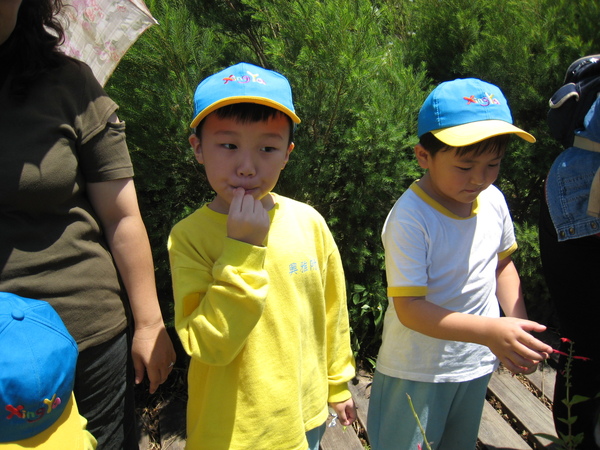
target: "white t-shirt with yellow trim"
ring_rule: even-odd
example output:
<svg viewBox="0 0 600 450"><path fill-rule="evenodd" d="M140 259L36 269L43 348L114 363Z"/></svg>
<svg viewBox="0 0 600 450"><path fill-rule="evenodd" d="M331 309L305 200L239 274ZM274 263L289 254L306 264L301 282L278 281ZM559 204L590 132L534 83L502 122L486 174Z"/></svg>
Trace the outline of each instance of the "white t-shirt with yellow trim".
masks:
<svg viewBox="0 0 600 450"><path fill-rule="evenodd" d="M426 300L453 311L491 317L499 317L500 309L496 294L496 271L498 260L507 257L517 248L512 222L504 196L495 186L491 186L481 193L473 204L471 216L464 218L456 216L426 194L415 182L398 200L388 215L382 233L386 264L389 304L384 320L383 339L377 363L377 370L388 376L423 382L460 382L472 380L490 373L497 367L497 358L487 347L477 344L443 340L430 337L403 326L397 316L391 298L399 296L425 296Z"/></svg>

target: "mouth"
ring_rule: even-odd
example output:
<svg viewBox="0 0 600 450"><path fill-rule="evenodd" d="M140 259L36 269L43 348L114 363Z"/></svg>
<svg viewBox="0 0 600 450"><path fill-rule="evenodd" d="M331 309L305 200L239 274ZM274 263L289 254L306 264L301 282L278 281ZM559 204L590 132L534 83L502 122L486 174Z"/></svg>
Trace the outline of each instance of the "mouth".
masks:
<svg viewBox="0 0 600 450"><path fill-rule="evenodd" d="M244 190L246 195L251 195L258 189L255 187L248 187L240 186L236 186L232 188L235 190L239 188L245 189Z"/></svg>

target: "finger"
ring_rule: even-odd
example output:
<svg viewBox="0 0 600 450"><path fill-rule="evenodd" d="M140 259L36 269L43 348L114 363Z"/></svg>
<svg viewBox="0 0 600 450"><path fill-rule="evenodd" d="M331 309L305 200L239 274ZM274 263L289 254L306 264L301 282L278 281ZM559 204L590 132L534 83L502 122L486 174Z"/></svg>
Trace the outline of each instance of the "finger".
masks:
<svg viewBox="0 0 600 450"><path fill-rule="evenodd" d="M546 330L548 328L544 325L540 324L536 322L527 320L528 321L523 321L522 326L523 330L524 330L528 332L534 331L532 332L542 332Z"/></svg>
<svg viewBox="0 0 600 450"><path fill-rule="evenodd" d="M133 359L134 371L134 376L135 384L140 384L143 380L144 379L145 367L142 360L134 357Z"/></svg>
<svg viewBox="0 0 600 450"><path fill-rule="evenodd" d="M519 373L525 373L532 368L534 368L538 365L541 360L539 357L535 356L537 352L531 352L532 357L527 356L522 353L516 351L507 355L507 359L513 364L521 369Z"/></svg>
<svg viewBox="0 0 600 450"><path fill-rule="evenodd" d="M513 349L507 356L512 361L517 365L523 367L529 367L533 365L544 359L544 354L531 349L525 345L521 345L517 344Z"/></svg>
<svg viewBox="0 0 600 450"><path fill-rule="evenodd" d="M516 374L522 373L522 372L527 369L513 362L511 359L506 358L502 360L501 360L504 367L508 369L510 371Z"/></svg>
<svg viewBox="0 0 600 450"><path fill-rule="evenodd" d="M548 355L552 353L552 347L528 334L527 333L521 341L519 342L523 345L524 349L522 353L525 357L532 359L541 360L546 359Z"/></svg>
<svg viewBox="0 0 600 450"><path fill-rule="evenodd" d="M242 202L245 196L244 193L245 192L243 188L238 187L233 190L233 197L231 202L229 211L230 213L234 212L241 211L242 207Z"/></svg>
<svg viewBox="0 0 600 450"><path fill-rule="evenodd" d="M163 381L162 379L162 383L163 383L167 380L171 373L175 365L175 363L176 362L172 361L167 368L165 374Z"/></svg>
<svg viewBox="0 0 600 450"><path fill-rule="evenodd" d="M255 212L257 207L256 203L259 200L255 200L254 197L248 194L244 194L242 197L241 202L241 211L246 211L251 213Z"/></svg>
<svg viewBox="0 0 600 450"><path fill-rule="evenodd" d="M526 370L525 369L522 373L527 375L528 374L534 373L537 369L539 365L539 363L535 363L534 365L530 367Z"/></svg>
<svg viewBox="0 0 600 450"><path fill-rule="evenodd" d="M150 383L149 389L149 393L152 394L157 390L162 381L158 381L162 379L162 375L161 377L160 371L156 370L157 371L152 371L148 370L148 375Z"/></svg>
<svg viewBox="0 0 600 450"><path fill-rule="evenodd" d="M353 423L357 418L356 408L348 408L347 414L348 422L349 425Z"/></svg>

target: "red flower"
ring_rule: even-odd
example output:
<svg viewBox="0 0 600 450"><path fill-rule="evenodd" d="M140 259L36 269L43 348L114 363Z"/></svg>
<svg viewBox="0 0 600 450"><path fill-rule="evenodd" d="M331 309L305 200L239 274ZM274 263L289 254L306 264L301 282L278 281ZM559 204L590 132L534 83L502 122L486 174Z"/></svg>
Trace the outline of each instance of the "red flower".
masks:
<svg viewBox="0 0 600 450"><path fill-rule="evenodd" d="M573 359L577 359L585 361L589 361L592 359L588 357L578 356L573 355L571 356ZM570 355L564 352L554 349L553 348L553 353L556 353L564 356L569 357Z"/></svg>

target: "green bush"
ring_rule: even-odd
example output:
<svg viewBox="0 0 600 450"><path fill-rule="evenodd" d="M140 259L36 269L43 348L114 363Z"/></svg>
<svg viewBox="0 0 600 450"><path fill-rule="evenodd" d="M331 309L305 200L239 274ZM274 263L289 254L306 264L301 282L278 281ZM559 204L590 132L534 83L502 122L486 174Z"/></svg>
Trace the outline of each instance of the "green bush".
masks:
<svg viewBox="0 0 600 450"><path fill-rule="evenodd" d="M276 190L280 193L311 204L325 216L340 248L347 279L353 345L359 359L374 361L381 332L381 315L387 304L380 232L386 216L396 199L421 172L413 159L418 107L435 84L458 77L478 77L499 85L509 100L516 124L539 138L534 146L514 139L507 154L497 183L506 195L514 219L520 247L514 258L520 272L531 316L546 320L547 294L541 274L536 225L545 174L560 148L550 139L545 122L547 100L561 83L565 68L573 59L598 49L600 8L596 2L574 2L566 0L445 0L337 0L149 0L148 6L161 24L148 30L125 56L106 88L121 106L120 115L126 120L141 207L154 251L158 288L165 317L171 317L172 299L166 242L171 226L213 196L201 168L194 159L187 140L194 88L204 77L234 63L245 60L286 74L294 90L296 109L303 122L297 129L296 148Z"/></svg>

